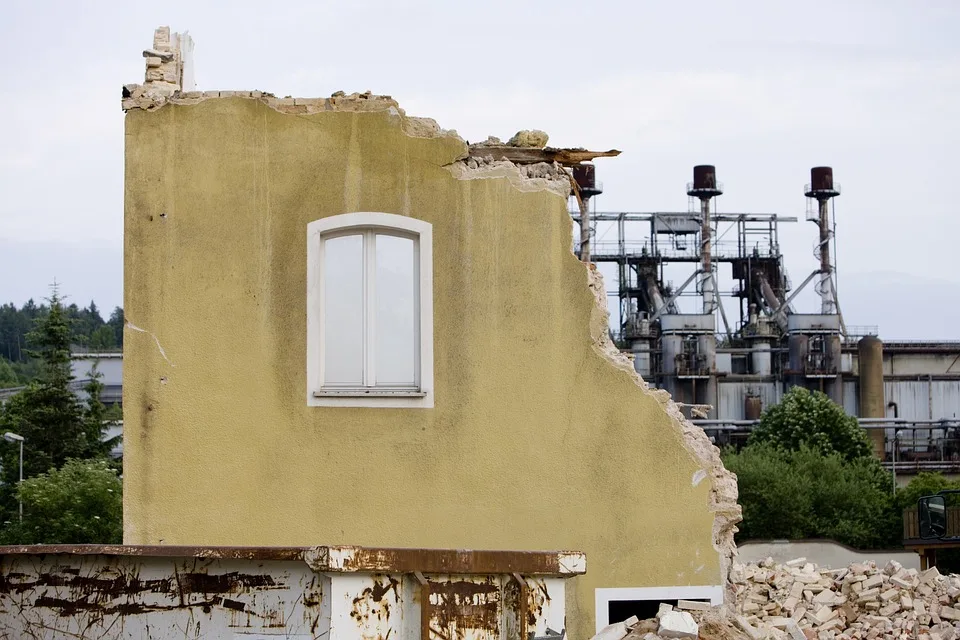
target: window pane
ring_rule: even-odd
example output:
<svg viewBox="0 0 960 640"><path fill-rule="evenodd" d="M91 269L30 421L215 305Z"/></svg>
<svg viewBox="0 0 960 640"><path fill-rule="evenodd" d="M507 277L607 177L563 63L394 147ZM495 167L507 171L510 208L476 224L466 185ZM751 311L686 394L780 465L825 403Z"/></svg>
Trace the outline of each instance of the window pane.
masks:
<svg viewBox="0 0 960 640"><path fill-rule="evenodd" d="M325 240L323 272L324 366L324 385L363 385L363 256L361 235L349 235Z"/></svg>
<svg viewBox="0 0 960 640"><path fill-rule="evenodd" d="M376 235L376 384L416 385L415 365L416 351L416 311L417 297L414 263L414 243L412 239L386 235Z"/></svg>

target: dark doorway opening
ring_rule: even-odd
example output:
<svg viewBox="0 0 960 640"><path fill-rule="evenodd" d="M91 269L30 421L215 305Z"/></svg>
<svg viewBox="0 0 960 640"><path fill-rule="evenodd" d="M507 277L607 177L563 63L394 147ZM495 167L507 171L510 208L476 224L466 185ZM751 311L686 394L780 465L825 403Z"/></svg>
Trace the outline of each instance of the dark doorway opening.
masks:
<svg viewBox="0 0 960 640"><path fill-rule="evenodd" d="M609 625L626 620L632 616L636 616L640 620L655 618L661 603L669 604L676 607L678 600L659 600L611 600L608 604L608 615ZM691 599L687 601L703 602L709 604L710 599Z"/></svg>

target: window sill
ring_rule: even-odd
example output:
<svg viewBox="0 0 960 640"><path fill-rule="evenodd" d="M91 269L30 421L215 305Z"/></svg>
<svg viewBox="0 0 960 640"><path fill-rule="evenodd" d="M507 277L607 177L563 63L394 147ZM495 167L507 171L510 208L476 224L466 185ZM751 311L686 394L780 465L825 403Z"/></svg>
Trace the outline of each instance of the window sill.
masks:
<svg viewBox="0 0 960 640"><path fill-rule="evenodd" d="M411 409L426 409L434 407L434 395L432 390L396 389L375 389L342 388L344 389L329 389L309 390L307 394L307 405L313 407L357 407Z"/></svg>
<svg viewBox="0 0 960 640"><path fill-rule="evenodd" d="M426 392L409 390L395 390L373 389L368 390L354 389L345 389L343 390L322 390L313 392L313 397L318 398L422 398L427 396Z"/></svg>

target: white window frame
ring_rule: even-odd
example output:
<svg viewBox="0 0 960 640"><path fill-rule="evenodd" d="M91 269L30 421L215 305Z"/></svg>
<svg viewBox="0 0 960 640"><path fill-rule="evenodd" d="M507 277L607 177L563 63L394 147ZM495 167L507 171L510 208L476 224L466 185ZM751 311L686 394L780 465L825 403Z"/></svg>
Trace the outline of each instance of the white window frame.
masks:
<svg viewBox="0 0 960 640"><path fill-rule="evenodd" d="M659 602L677 600L709 600L712 606L722 605L724 598L723 585L704 585L702 586L670 586L648 587L606 588L595 588L595 617L596 633L600 632L603 628L609 625L609 604L613 601L655 601Z"/></svg>
<svg viewBox="0 0 960 640"><path fill-rule="evenodd" d="M307 229L307 406L406 408L432 408L434 404L433 351L433 309L432 224L420 220L400 215L377 212L357 212L333 216L310 222ZM415 275L417 279L418 349L415 355L415 367L418 382L415 388L405 387L365 387L361 389L348 389L322 388L324 355L323 335L323 260L324 240L333 237L359 233L381 233L414 239ZM365 343L372 345L376 334L373 322L368 322ZM372 349L365 351L365 372L372 371ZM365 251L368 270L373 262L373 251Z"/></svg>

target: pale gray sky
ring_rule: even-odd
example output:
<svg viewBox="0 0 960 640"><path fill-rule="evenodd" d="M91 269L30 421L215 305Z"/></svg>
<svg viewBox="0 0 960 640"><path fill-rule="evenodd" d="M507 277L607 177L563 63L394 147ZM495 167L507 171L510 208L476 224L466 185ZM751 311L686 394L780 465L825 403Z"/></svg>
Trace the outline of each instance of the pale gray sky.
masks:
<svg viewBox="0 0 960 640"><path fill-rule="evenodd" d="M121 303L123 116L120 107L120 85L143 80L143 51L158 24L189 31L195 40L196 77L200 89L264 89L279 95L326 96L337 90L392 94L410 114L432 117L470 140L509 135L521 128L544 128L556 145L622 149L622 157L596 163L607 192L597 200L599 210L685 210L684 186L695 163L715 164L726 189L720 211L771 211L804 218L803 186L813 165L831 164L844 192L837 202L840 298L848 324L879 324L884 337L960 337L952 319L960 313L960 278L954 268L960 216L948 186L960 171L960 4L954 0L882 0L690 2L609 1L361 2L213 2L168 0L161 3L6 0L0 28L0 116L4 142L0 151L0 300L17 302L47 294L46 284L56 277L73 300L108 308ZM813 268L814 225L801 222L782 228L781 243L795 285ZM816 303L810 295L800 305L813 312Z"/></svg>

